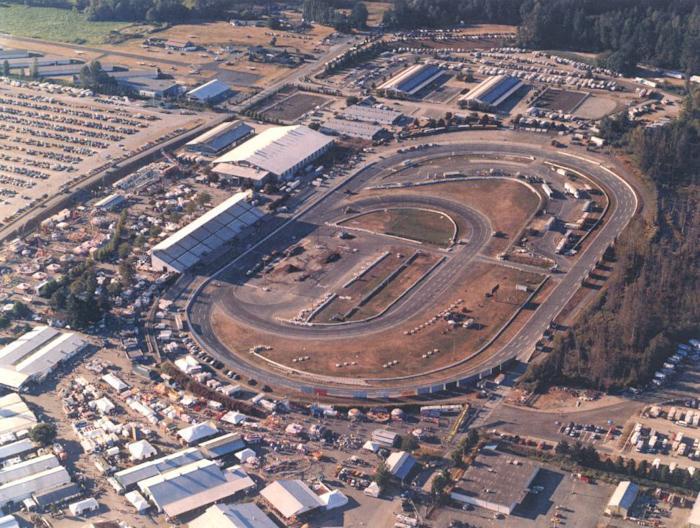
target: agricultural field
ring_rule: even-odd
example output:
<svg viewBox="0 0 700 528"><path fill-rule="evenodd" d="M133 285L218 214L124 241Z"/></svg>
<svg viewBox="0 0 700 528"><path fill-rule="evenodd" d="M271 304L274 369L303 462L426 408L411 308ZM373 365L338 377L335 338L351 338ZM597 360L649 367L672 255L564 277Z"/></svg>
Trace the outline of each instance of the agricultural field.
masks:
<svg viewBox="0 0 700 528"><path fill-rule="evenodd" d="M131 24L124 22L96 22L88 21L84 15L73 10L39 7L30 7L14 4L0 4L0 33L7 33L15 36L37 38L44 40L82 44L101 44L106 42L111 33L118 32Z"/></svg>

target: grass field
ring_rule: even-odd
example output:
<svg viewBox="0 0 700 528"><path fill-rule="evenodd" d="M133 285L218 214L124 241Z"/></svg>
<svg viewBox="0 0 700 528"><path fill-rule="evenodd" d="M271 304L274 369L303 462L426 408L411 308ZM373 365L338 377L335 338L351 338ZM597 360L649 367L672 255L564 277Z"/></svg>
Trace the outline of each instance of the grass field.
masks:
<svg viewBox="0 0 700 528"><path fill-rule="evenodd" d="M126 22L88 22L83 14L70 10L65 9L34 7L27 7L20 5L0 3L0 32L22 37L31 37L54 41L91 44L99 44L104 42L111 31L117 31L127 26Z"/></svg>
<svg viewBox="0 0 700 528"><path fill-rule="evenodd" d="M343 225L359 227L373 231L443 247L449 246L456 234L454 224L448 216L440 213L423 209L407 208L396 208L370 212L343 223Z"/></svg>

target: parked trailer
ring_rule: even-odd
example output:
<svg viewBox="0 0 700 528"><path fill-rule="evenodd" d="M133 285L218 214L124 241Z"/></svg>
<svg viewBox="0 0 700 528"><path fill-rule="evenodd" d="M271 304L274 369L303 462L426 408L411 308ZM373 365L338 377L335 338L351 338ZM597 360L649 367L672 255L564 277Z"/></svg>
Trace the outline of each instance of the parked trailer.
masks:
<svg viewBox="0 0 700 528"><path fill-rule="evenodd" d="M551 187L546 183L542 183L542 188L548 198L552 198L554 193Z"/></svg>

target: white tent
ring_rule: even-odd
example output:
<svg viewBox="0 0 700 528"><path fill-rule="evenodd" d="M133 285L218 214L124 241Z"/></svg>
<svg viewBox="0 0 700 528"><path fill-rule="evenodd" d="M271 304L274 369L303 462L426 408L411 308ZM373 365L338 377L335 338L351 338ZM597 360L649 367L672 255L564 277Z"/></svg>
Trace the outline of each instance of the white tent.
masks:
<svg viewBox="0 0 700 528"><path fill-rule="evenodd" d="M73 516L79 516L86 512L91 512L99 510L99 505L97 501L92 497L86 499L73 503L69 504L68 508Z"/></svg>
<svg viewBox="0 0 700 528"><path fill-rule="evenodd" d="M146 440L139 440L128 445L127 448L130 454L130 458L135 461L145 460L157 454L156 449Z"/></svg>
<svg viewBox="0 0 700 528"><path fill-rule="evenodd" d="M138 513L142 513L150 508L150 505L147 500L143 497L139 491L135 490L125 494L125 498L131 503Z"/></svg>
<svg viewBox="0 0 700 528"><path fill-rule="evenodd" d="M102 397L94 402L96 409L102 414L110 414L114 410L116 406L110 399L106 397Z"/></svg>
<svg viewBox="0 0 700 528"><path fill-rule="evenodd" d="M255 451L249 448L246 448L236 453L235 455L241 462L242 463L246 463L249 459L257 457Z"/></svg>
<svg viewBox="0 0 700 528"><path fill-rule="evenodd" d="M364 445L361 447L366 450L376 453L380 448L379 444L376 443L371 441L366 441Z"/></svg>
<svg viewBox="0 0 700 528"><path fill-rule="evenodd" d="M364 493L365 495L377 498L379 497L381 492L381 488L379 486L376 482L372 482L366 489L365 487Z"/></svg>
<svg viewBox="0 0 700 528"><path fill-rule="evenodd" d="M325 493L320 496L321 501L327 510L331 510L337 508L345 506L348 502L348 498L344 494L338 490L334 490Z"/></svg>
<svg viewBox="0 0 700 528"><path fill-rule="evenodd" d="M236 411L230 411L221 417L221 420L234 425L239 425L246 421L247 416L243 414Z"/></svg>

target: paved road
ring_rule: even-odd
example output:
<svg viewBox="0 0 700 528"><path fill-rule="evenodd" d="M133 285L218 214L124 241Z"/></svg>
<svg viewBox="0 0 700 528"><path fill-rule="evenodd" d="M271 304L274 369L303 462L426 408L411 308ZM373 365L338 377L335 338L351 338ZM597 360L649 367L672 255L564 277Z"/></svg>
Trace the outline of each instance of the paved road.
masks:
<svg viewBox="0 0 700 528"><path fill-rule="evenodd" d="M613 205L608 217L591 242L580 254L567 273L563 275L550 294L515 336L506 345L483 360L476 359L445 367L442 378L431 382L429 386L451 383L474 376L514 358L527 359L542 333L580 287L581 282L599 259L606 248L624 228L635 213L638 204L635 192L624 180L598 162L585 157L534 145L499 141L494 142L448 143L419 154L431 157L443 157L447 154L464 155L483 153L513 154L546 159L582 172L601 182L610 192ZM322 382L317 378L266 370L229 351L216 337L210 328L208 315L210 307L207 290L203 287L195 291L188 305L188 314L195 336L206 349L243 374L262 380L271 385L294 390L315 390L339 397L358 397L358 387L356 383L341 386ZM415 151L388 157L362 170L329 192L290 220L289 224L297 220L303 220L305 215L314 215L317 207L321 212L334 204L334 194L344 192L345 188L358 189L384 169L397 165L407 159L415 158ZM378 386L360 387L359 393L368 398L380 398L413 392L425 386L426 382L419 379L406 379ZM217 278L232 269L245 254L217 271ZM252 249L264 251L265 246L275 234L258 242ZM441 141L441 137L432 137L431 142ZM498 133L494 131L494 138L498 138ZM200 293L204 289L204 298Z"/></svg>

